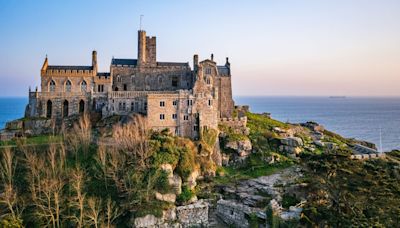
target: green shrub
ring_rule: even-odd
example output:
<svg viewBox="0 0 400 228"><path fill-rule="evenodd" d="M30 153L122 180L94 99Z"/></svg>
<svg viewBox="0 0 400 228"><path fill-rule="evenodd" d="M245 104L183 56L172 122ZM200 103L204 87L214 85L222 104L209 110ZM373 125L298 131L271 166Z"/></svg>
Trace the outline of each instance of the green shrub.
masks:
<svg viewBox="0 0 400 228"><path fill-rule="evenodd" d="M184 186L183 185L182 190L181 194L177 197L177 202L181 204L186 202L190 200L195 194L192 191L188 186Z"/></svg>

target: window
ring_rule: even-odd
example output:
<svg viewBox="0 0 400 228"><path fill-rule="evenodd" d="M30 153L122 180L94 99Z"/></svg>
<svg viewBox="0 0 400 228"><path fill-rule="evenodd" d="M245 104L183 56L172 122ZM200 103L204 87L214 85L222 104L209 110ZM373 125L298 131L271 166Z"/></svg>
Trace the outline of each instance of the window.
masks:
<svg viewBox="0 0 400 228"><path fill-rule="evenodd" d="M211 83L211 81L209 77L206 78L206 82L209 86Z"/></svg>
<svg viewBox="0 0 400 228"><path fill-rule="evenodd" d="M132 112L135 111L135 105L133 101L131 104L131 110Z"/></svg>
<svg viewBox="0 0 400 228"><path fill-rule="evenodd" d="M68 79L65 85L65 91L67 92L71 92L71 81L69 80Z"/></svg>
<svg viewBox="0 0 400 228"><path fill-rule="evenodd" d="M104 92L104 85L98 85L98 92Z"/></svg>
<svg viewBox="0 0 400 228"><path fill-rule="evenodd" d="M55 90L56 85L54 80L51 80L50 85L49 83L49 88L50 92L54 92Z"/></svg>
<svg viewBox="0 0 400 228"><path fill-rule="evenodd" d="M173 106L177 106L178 101L176 100L173 101Z"/></svg>
<svg viewBox="0 0 400 228"><path fill-rule="evenodd" d="M187 120L189 119L188 116L189 115L184 115L184 120L188 121Z"/></svg>
<svg viewBox="0 0 400 228"><path fill-rule="evenodd" d="M127 84L125 84L123 85L124 91L127 91Z"/></svg>
<svg viewBox="0 0 400 228"><path fill-rule="evenodd" d="M177 128L175 128L175 135L179 135L179 129Z"/></svg>
<svg viewBox="0 0 400 228"><path fill-rule="evenodd" d="M188 106L192 106L193 102L192 100L187 100L187 104Z"/></svg>
<svg viewBox="0 0 400 228"><path fill-rule="evenodd" d="M160 101L160 107L165 107L165 102L164 101Z"/></svg>
<svg viewBox="0 0 400 228"><path fill-rule="evenodd" d="M86 81L82 81L81 86L81 90L82 92L86 92L87 90L87 85Z"/></svg>
<svg viewBox="0 0 400 228"><path fill-rule="evenodd" d="M124 102L120 102L119 105L119 110L121 111L125 111L126 109L126 103Z"/></svg>
<svg viewBox="0 0 400 228"><path fill-rule="evenodd" d="M165 118L165 114L160 114L160 120L164 120Z"/></svg>
<svg viewBox="0 0 400 228"><path fill-rule="evenodd" d="M147 111L147 102L144 102L144 110Z"/></svg>
<svg viewBox="0 0 400 228"><path fill-rule="evenodd" d="M208 105L211 106L212 104L212 100L208 100Z"/></svg>
<svg viewBox="0 0 400 228"><path fill-rule="evenodd" d="M173 76L172 79L172 86L174 87L178 87L178 77L177 76Z"/></svg>
<svg viewBox="0 0 400 228"><path fill-rule="evenodd" d="M211 68L207 67L205 70L206 75L207 74L211 74Z"/></svg>
<svg viewBox="0 0 400 228"><path fill-rule="evenodd" d="M121 75L117 75L116 79L117 77L117 82L121 82L122 80L120 76Z"/></svg>
<svg viewBox="0 0 400 228"><path fill-rule="evenodd" d="M177 114L172 114L172 119L175 119L173 120L177 119Z"/></svg>
<svg viewBox="0 0 400 228"><path fill-rule="evenodd" d="M135 74L131 75L131 80L133 84L135 80L135 75L133 75Z"/></svg>

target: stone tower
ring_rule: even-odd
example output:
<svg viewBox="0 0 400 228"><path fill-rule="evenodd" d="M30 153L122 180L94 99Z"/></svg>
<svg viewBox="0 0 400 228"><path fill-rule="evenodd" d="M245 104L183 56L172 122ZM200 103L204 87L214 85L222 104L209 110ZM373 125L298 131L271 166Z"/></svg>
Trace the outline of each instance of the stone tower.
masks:
<svg viewBox="0 0 400 228"><path fill-rule="evenodd" d="M156 58L156 37L152 37L146 36L146 32L143 30L139 30L138 33L138 66L141 66L154 67L157 65Z"/></svg>

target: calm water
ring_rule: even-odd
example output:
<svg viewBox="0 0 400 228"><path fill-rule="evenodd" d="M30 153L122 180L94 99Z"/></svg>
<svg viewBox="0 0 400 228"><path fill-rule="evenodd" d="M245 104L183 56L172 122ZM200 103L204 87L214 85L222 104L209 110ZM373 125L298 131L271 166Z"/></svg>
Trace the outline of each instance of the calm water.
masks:
<svg viewBox="0 0 400 228"><path fill-rule="evenodd" d="M400 149L400 98L356 98L334 99L325 97L235 97L236 104L249 104L252 112L269 112L276 119L296 123L308 121L314 121L323 125L328 129L338 133L346 137L350 137L369 141L375 143L379 149L380 128L382 131L382 146L383 150L388 151L394 149Z"/></svg>
<svg viewBox="0 0 400 228"><path fill-rule="evenodd" d="M384 150L400 149L400 98L356 98L334 99L322 97L235 97L236 104L248 104L253 112L267 112L271 113L273 118L283 121L287 121L295 123L309 121L315 121L323 125L330 130L334 131L344 136L370 141L375 143L379 148L379 129L382 128L382 146ZM28 101L27 98L0 98L0 129L4 128L5 122L15 119L23 117L25 108Z"/></svg>
<svg viewBox="0 0 400 228"><path fill-rule="evenodd" d="M6 122L12 120L20 118L24 117L25 107L28 102L28 98L10 98L0 97L0 129L4 128Z"/></svg>

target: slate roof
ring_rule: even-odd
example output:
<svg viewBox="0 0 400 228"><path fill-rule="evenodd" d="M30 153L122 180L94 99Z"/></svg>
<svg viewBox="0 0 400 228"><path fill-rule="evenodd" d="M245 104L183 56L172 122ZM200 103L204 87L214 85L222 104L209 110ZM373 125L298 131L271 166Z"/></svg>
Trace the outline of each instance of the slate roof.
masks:
<svg viewBox="0 0 400 228"><path fill-rule="evenodd" d="M186 66L184 67L189 66L189 63L185 62L187 63L177 62L157 62L157 65L160 66L183 66L181 67Z"/></svg>
<svg viewBox="0 0 400 228"><path fill-rule="evenodd" d="M92 66L63 66L50 65L46 68L48 69L53 70L92 70Z"/></svg>
<svg viewBox="0 0 400 228"><path fill-rule="evenodd" d="M137 65L137 59L112 59L112 63L110 64L115 65Z"/></svg>
<svg viewBox="0 0 400 228"><path fill-rule="evenodd" d="M220 75L229 75L229 71L228 67L224 66L217 66L218 72Z"/></svg>

